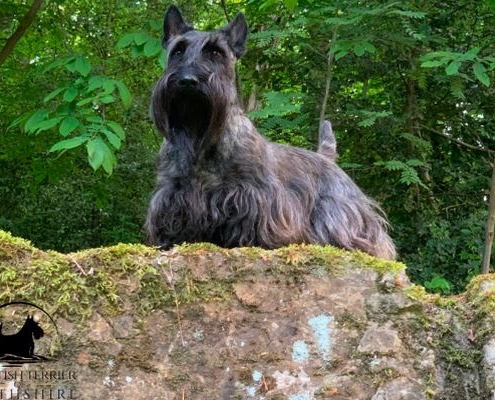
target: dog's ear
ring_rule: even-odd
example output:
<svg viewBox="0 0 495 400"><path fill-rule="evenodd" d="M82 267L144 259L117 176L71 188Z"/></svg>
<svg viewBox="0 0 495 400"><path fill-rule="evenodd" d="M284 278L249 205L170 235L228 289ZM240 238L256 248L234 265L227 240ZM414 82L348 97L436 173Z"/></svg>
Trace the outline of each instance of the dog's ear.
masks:
<svg viewBox="0 0 495 400"><path fill-rule="evenodd" d="M233 51L235 56L239 58L245 53L246 49L246 42L248 30L248 25L245 17L243 13L239 12L233 20L226 26L220 30L228 36L228 42Z"/></svg>
<svg viewBox="0 0 495 400"><path fill-rule="evenodd" d="M194 28L186 23L183 18L179 10L175 5L170 5L165 14L163 28L163 35L162 44L165 49L169 40L175 36L183 34L189 31L194 30Z"/></svg>

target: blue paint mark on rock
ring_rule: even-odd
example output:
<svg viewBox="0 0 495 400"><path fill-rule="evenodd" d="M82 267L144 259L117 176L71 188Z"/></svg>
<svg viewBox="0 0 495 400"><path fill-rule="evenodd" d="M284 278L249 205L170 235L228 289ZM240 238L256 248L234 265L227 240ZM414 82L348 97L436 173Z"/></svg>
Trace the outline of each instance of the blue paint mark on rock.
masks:
<svg viewBox="0 0 495 400"><path fill-rule="evenodd" d="M251 386L247 388L247 392L248 396L254 397L256 394L256 388L252 386Z"/></svg>
<svg viewBox="0 0 495 400"><path fill-rule="evenodd" d="M303 393L299 393L290 395L288 399L291 400L311 400L310 394L307 392L301 392Z"/></svg>
<svg viewBox="0 0 495 400"><path fill-rule="evenodd" d="M260 371L256 370L254 372L253 370L252 377L253 381L258 382L260 382L263 376L263 375Z"/></svg>
<svg viewBox="0 0 495 400"><path fill-rule="evenodd" d="M309 319L309 324L313 331L313 333L316 339L319 355L325 360L329 360L330 356L331 348L331 329L330 324L334 321L334 317L322 314Z"/></svg>
<svg viewBox="0 0 495 400"><path fill-rule="evenodd" d="M294 362L301 363L307 361L309 358L309 352L307 344L303 341L295 341L293 345L292 355L292 359Z"/></svg>

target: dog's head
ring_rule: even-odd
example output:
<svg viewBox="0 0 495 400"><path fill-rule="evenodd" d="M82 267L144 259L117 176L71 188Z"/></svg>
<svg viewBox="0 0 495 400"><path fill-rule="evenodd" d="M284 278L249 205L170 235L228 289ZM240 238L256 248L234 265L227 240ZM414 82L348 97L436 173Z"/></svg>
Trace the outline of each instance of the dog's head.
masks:
<svg viewBox="0 0 495 400"><path fill-rule="evenodd" d="M200 137L207 135L214 135L222 131L227 109L238 102L235 84L235 61L244 54L248 27L244 16L241 12L227 25L213 32L198 31L185 22L179 10L174 6L170 6L165 14L163 44L168 53L167 66L163 76L158 82L153 93L152 108L152 115L159 131L169 139L173 137L175 131L185 132L189 135Z"/></svg>

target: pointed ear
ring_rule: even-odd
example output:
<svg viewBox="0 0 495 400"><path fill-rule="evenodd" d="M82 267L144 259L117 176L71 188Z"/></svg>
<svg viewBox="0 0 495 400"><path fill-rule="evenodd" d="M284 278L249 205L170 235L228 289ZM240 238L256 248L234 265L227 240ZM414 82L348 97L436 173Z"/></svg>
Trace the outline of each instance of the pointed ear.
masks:
<svg viewBox="0 0 495 400"><path fill-rule="evenodd" d="M221 29L228 37L228 42L232 49L236 57L239 58L244 54L246 50L246 46L245 46L247 37L248 29L247 21L243 13L238 13L234 19L228 25Z"/></svg>
<svg viewBox="0 0 495 400"><path fill-rule="evenodd" d="M171 5L167 10L164 19L163 29L164 35L163 34L162 44L165 49L169 40L175 36L183 34L188 31L195 29L186 23L183 18L179 10L175 5Z"/></svg>

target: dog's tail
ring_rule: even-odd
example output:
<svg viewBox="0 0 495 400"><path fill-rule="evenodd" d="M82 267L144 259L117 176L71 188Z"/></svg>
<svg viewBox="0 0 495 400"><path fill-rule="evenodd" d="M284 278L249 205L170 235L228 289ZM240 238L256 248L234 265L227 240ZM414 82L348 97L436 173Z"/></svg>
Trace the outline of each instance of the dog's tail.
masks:
<svg viewBox="0 0 495 400"><path fill-rule="evenodd" d="M327 120L322 120L319 131L319 140L317 152L318 153L333 160L335 160L338 156L336 145L336 139L333 133L331 122Z"/></svg>

